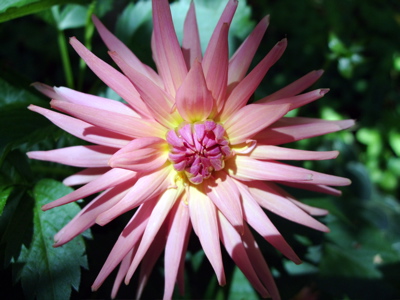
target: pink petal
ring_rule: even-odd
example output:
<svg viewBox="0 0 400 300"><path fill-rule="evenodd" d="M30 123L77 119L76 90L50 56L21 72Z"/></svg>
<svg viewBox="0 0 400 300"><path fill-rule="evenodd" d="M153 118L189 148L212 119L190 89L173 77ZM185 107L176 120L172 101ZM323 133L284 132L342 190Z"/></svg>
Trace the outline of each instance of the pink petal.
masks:
<svg viewBox="0 0 400 300"><path fill-rule="evenodd" d="M172 108L175 101L161 88L149 79L131 67L115 52L110 52L109 54L117 64L134 84L152 115L157 121L167 127L175 127L181 120L181 119L178 113L174 113Z"/></svg>
<svg viewBox="0 0 400 300"><path fill-rule="evenodd" d="M69 186L81 185L86 184L91 181L99 177L103 174L110 170L110 169L111 168L108 167L104 168L91 168L85 169L74 174L64 179L62 182L64 185Z"/></svg>
<svg viewBox="0 0 400 300"><path fill-rule="evenodd" d="M98 215L96 223L103 226L124 213L140 205L144 202L155 197L164 192L167 188L171 186L171 179L170 177L171 167L167 167L157 171L140 177L134 185L130 189L127 195L120 201L115 205L108 210Z"/></svg>
<svg viewBox="0 0 400 300"><path fill-rule="evenodd" d="M268 297L269 293L260 281L251 263L245 248L241 237L238 233L219 211L218 215L219 225L219 232L221 240L225 247L228 253L243 273L253 286L261 295L264 298Z"/></svg>
<svg viewBox="0 0 400 300"><path fill-rule="evenodd" d="M109 160L109 165L112 167L121 168L131 170L138 172L143 171L146 173L152 172L160 168L166 161L168 157L168 153L167 151L168 147L165 139L148 137L149 138L143 138L135 139L115 153Z"/></svg>
<svg viewBox="0 0 400 300"><path fill-rule="evenodd" d="M213 202L222 213L229 221L235 228L238 232L243 233L243 218L242 211L240 203L240 194L235 184L232 179L223 172L219 172L213 176L216 178L207 181L208 188L207 191L207 195Z"/></svg>
<svg viewBox="0 0 400 300"><path fill-rule="evenodd" d="M333 159L337 157L339 153L338 151L310 151L293 149L269 145L257 144L257 145L250 154L249 157L256 159L263 160L322 160Z"/></svg>
<svg viewBox="0 0 400 300"><path fill-rule="evenodd" d="M197 188L190 185L189 188L189 194L188 199L190 216L193 228L200 241L201 245L217 276L218 281L221 286L225 285L226 282L219 240L217 217L217 209L210 199L202 192L197 189Z"/></svg>
<svg viewBox="0 0 400 300"><path fill-rule="evenodd" d="M91 69L99 78L119 95L140 115L144 117L150 116L146 106L140 98L138 93L130 81L125 76L97 57L80 43L75 37L70 39L70 43L75 50L79 55L87 64Z"/></svg>
<svg viewBox="0 0 400 300"><path fill-rule="evenodd" d="M67 113L84 121L111 131L120 134L135 138L153 136L164 137L166 133L166 128L154 121L137 118L104 110L58 100L52 100L51 103L52 107L56 109Z"/></svg>
<svg viewBox="0 0 400 300"><path fill-rule="evenodd" d="M105 27L97 17L93 15L92 19L102 39L107 46L110 51L114 51L118 53L130 66L130 67L135 69L142 74L149 78L154 82L161 87L163 87L162 80L154 70L140 61L131 50L114 35Z"/></svg>
<svg viewBox="0 0 400 300"><path fill-rule="evenodd" d="M229 90L232 90L234 86L244 78L255 54L269 24L269 16L266 16L261 20L250 35L246 39L236 51L232 57L231 57L229 62L228 81Z"/></svg>
<svg viewBox="0 0 400 300"><path fill-rule="evenodd" d="M275 100L284 98L291 97L300 93L309 87L317 81L322 75L324 71L322 70L318 70L316 71L312 71L297 80L281 89L274 93L263 99L264 102L267 102Z"/></svg>
<svg viewBox="0 0 400 300"><path fill-rule="evenodd" d="M108 147L94 145L96 146L75 146L52 150L46 151L32 151L27 153L28 157L32 159L35 159L60 163L66 165L78 167L88 167L92 168L101 167L108 167L108 161L116 149Z"/></svg>
<svg viewBox="0 0 400 300"><path fill-rule="evenodd" d="M268 71L276 62L282 55L286 48L288 40L284 39L277 43L274 47L256 67L242 80L238 84L232 91L227 100L224 107L220 117L222 121L226 120L230 116L246 105L249 99L254 93L257 88Z"/></svg>
<svg viewBox="0 0 400 300"><path fill-rule="evenodd" d="M183 56L175 31L173 24L169 5L168 1L152 0L153 14L153 27L154 29L153 34L155 50L157 68L164 82L167 92L174 97L177 90L182 83L187 73L186 65Z"/></svg>
<svg viewBox="0 0 400 300"><path fill-rule="evenodd" d="M184 25L184 31L182 43L182 50L186 64L186 65L189 70L195 60L201 61L202 57L202 54L200 41L199 34L196 17L195 6L193 2L191 2L190 7L185 20Z"/></svg>
<svg viewBox="0 0 400 300"><path fill-rule="evenodd" d="M238 5L238 1L236 0L229 0L216 26L211 37L206 50L205 53L203 61L205 61L205 62L207 66L210 62L212 57L217 50L219 39L220 33L222 28L226 23L229 26L232 20Z"/></svg>
<svg viewBox="0 0 400 300"><path fill-rule="evenodd" d="M136 248L134 248L129 251L127 255L123 258L117 273L113 286L111 294L111 299L115 299L120 286L124 278L132 260L136 252Z"/></svg>
<svg viewBox="0 0 400 300"><path fill-rule="evenodd" d="M155 264L163 251L165 247L165 242L166 244L165 238L167 234L167 230L166 226L161 226L160 230L159 230L145 255L144 256L141 263L139 277L137 290L135 299L140 299L144 288L147 283ZM164 221L167 222L168 220Z"/></svg>
<svg viewBox="0 0 400 300"><path fill-rule="evenodd" d="M329 229L323 224L319 222L306 213L296 205L289 200L285 197L279 194L273 187L273 186L266 183L260 182L252 182L249 188L250 192L253 197L261 206L270 211L278 215L291 221L317 230L325 232L329 232Z"/></svg>
<svg viewBox="0 0 400 300"><path fill-rule="evenodd" d="M312 185L299 183L293 182L282 182L278 181L279 184L281 184L292 187L301 189L308 190L321 193L324 193L335 196L339 196L343 193L341 191L331 187L324 185Z"/></svg>
<svg viewBox="0 0 400 300"><path fill-rule="evenodd" d="M59 97L55 99L65 100L70 102L87 106L100 109L107 109L107 111L114 112L140 118L138 114L127 105L118 101L112 100L105 98L88 94L82 93L65 87L53 88Z"/></svg>
<svg viewBox="0 0 400 300"><path fill-rule="evenodd" d="M224 127L229 138L229 142L233 145L245 142L246 140L251 139L254 135L279 119L289 111L289 104L281 104L277 105L269 104L251 104L243 107L228 118L224 124Z"/></svg>
<svg viewBox="0 0 400 300"><path fill-rule="evenodd" d="M280 181L309 182L313 179L312 172L304 169L293 169L294 167L275 162L265 161L258 161L247 156L238 155L226 161L226 167L231 177L244 181L262 180L275 181Z"/></svg>
<svg viewBox="0 0 400 300"><path fill-rule="evenodd" d="M78 119L43 108L31 104L28 108L32 111L36 112L44 116L57 126L71 134L81 139L85 140L89 142L106 146L119 148L127 144L131 138L110 131L93 125Z"/></svg>
<svg viewBox="0 0 400 300"><path fill-rule="evenodd" d="M295 96L275 100L272 102L276 104L281 103L288 103L291 105L290 110L303 106L311 102L321 98L328 92L329 92L329 89L319 89L313 91ZM258 100L257 103L269 103L273 101L264 101L265 98Z"/></svg>
<svg viewBox="0 0 400 300"><path fill-rule="evenodd" d="M248 226L245 226L245 232L242 238L247 252L251 262L258 276L264 285L267 289L272 299L280 300L279 292L274 279L264 258Z"/></svg>
<svg viewBox="0 0 400 300"><path fill-rule="evenodd" d="M235 181L242 197L242 201L244 217L248 224L252 227L272 245L288 258L297 264L301 263L301 261L276 228L250 193L247 187L242 183L236 180Z"/></svg>
<svg viewBox="0 0 400 300"><path fill-rule="evenodd" d="M324 216L328 214L329 213L328 210L323 209L315 207L310 206L305 204L290 197L287 197L287 199L296 205L300 208L307 213L312 216Z"/></svg>
<svg viewBox="0 0 400 300"><path fill-rule="evenodd" d="M211 44L211 40L207 49L202 63L206 82L207 82L207 86L216 102L216 106L218 111L220 111L224 104L226 90L227 86L228 68L228 57L229 53L228 46L228 38L229 24L226 23L221 26L219 33L215 37L217 39L214 51L210 53L209 48ZM211 39L213 39L216 32L215 31Z"/></svg>
<svg viewBox="0 0 400 300"><path fill-rule="evenodd" d="M185 256L185 252L189 239L189 235L191 227L189 220L189 211L187 206L182 200L176 202L174 211L171 218L165 251L165 257L164 262L165 274L164 299L171 299L174 289L179 267L184 260Z"/></svg>
<svg viewBox="0 0 400 300"><path fill-rule="evenodd" d="M55 242L54 248L60 246L68 242L81 233L95 224L96 217L101 213L106 210L113 206L125 196L134 181L131 179L106 191L102 193L94 199L87 205L65 226L54 236Z"/></svg>
<svg viewBox="0 0 400 300"><path fill-rule="evenodd" d="M329 133L338 131L352 127L355 123L354 120L330 121L319 119L305 118L299 117L287 118L285 117L276 122L271 126L263 130L252 138L259 140L260 143L272 145L278 145L322 135Z"/></svg>
<svg viewBox="0 0 400 300"><path fill-rule="evenodd" d="M147 225L142 237L139 247L135 256L130 266L125 278L125 283L128 284L136 269L141 260L148 250L156 235L164 221L167 215L168 215L176 200L180 195L182 191L180 188L176 189L172 188L167 190L166 190L157 202L153 209L151 214Z"/></svg>
<svg viewBox="0 0 400 300"><path fill-rule="evenodd" d="M204 76L202 67L200 62L196 60L177 92L176 97L176 106L181 116L187 121L193 123L199 121L203 121L208 118L214 106L214 102L210 91L208 90Z"/></svg>
<svg viewBox="0 0 400 300"><path fill-rule="evenodd" d="M31 86L32 86L37 90L51 99L57 99L58 95L54 90L54 88L45 84L38 82L36 82L31 84Z"/></svg>
<svg viewBox="0 0 400 300"><path fill-rule="evenodd" d="M148 201L141 205L135 213L127 225L121 233L102 268L92 286L92 290L95 291L101 286L104 281L121 261L123 260L132 249L137 250L137 245L139 242L148 223L149 218L152 211L156 203L156 199L153 201ZM125 276L129 268L124 267Z"/></svg>
<svg viewBox="0 0 400 300"><path fill-rule="evenodd" d="M119 169L111 169L111 170L87 184L76 190L50 203L46 204L42 206L42 210L46 210L69 203L96 193L105 190L123 183L135 177L136 176L136 172Z"/></svg>

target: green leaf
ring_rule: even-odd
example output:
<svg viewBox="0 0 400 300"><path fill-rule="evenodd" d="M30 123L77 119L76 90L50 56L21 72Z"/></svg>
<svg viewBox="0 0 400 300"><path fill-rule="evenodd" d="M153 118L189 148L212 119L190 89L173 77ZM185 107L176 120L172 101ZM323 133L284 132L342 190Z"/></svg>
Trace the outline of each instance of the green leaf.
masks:
<svg viewBox="0 0 400 300"><path fill-rule="evenodd" d="M4 208L8 198L11 193L13 189L12 187L0 187L0 216L2 215Z"/></svg>
<svg viewBox="0 0 400 300"><path fill-rule="evenodd" d="M31 14L37 13L50 8L55 5L60 5L70 3L82 3L80 4L91 3L87 0L21 0L17 1L9 0L3 0L0 4L0 23Z"/></svg>
<svg viewBox="0 0 400 300"><path fill-rule="evenodd" d="M18 262L24 264L19 274L24 292L27 299L32 299L36 297L38 299L69 299L71 292L71 286L78 291L81 273L80 267L87 268L87 259L85 253L85 244L83 239L80 235L62 247L56 248L52 248L53 240L53 236L79 212L80 208L76 203L72 203L44 212L40 209L43 205L72 192L71 188L65 186L61 183L53 180L46 179L38 182L33 191L33 197L35 201L33 222L34 226L33 239L29 248L23 246Z"/></svg>
<svg viewBox="0 0 400 300"><path fill-rule="evenodd" d="M240 269L236 266L235 267L233 273L232 279L230 285L229 295L229 299L238 300L258 300L259 298L253 287L251 285Z"/></svg>

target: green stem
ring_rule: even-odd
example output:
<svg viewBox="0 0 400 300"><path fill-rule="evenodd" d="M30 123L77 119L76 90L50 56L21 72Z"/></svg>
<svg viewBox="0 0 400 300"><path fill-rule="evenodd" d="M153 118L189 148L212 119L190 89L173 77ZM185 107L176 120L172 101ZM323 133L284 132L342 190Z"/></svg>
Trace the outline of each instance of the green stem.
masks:
<svg viewBox="0 0 400 300"><path fill-rule="evenodd" d="M58 31L58 42L60 50L61 57L63 65L65 77L66 78L67 86L70 88L74 88L74 82L72 70L70 61L68 53L68 45L63 31L59 30Z"/></svg>

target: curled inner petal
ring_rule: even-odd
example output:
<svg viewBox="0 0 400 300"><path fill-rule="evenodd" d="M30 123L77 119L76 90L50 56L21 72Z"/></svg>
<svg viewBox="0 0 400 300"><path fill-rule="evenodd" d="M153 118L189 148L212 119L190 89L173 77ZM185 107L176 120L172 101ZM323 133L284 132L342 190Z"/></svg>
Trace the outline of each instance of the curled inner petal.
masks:
<svg viewBox="0 0 400 300"><path fill-rule="evenodd" d="M186 124L177 130L170 130L167 134L167 141L170 146L169 158L176 170L184 172L189 181L195 184L200 184L205 179L209 178L213 171L218 171L224 168L224 160L231 155L231 151L228 140L225 136L225 130L221 125L209 120L203 122L192 124Z"/></svg>

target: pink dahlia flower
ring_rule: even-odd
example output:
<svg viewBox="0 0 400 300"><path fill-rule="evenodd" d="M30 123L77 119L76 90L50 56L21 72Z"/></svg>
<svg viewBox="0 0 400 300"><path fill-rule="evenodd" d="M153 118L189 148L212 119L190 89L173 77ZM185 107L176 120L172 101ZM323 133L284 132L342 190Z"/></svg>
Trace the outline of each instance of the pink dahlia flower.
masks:
<svg viewBox="0 0 400 300"><path fill-rule="evenodd" d="M353 125L353 120L335 121L285 116L289 111L322 97L329 90L321 89L301 94L322 75L322 71L312 71L286 87L252 104L246 104L268 70L281 56L287 45L286 39L279 41L258 65L248 73L249 65L268 25L268 16L263 19L231 58L228 57L228 30L237 6L237 1L229 1L217 25L204 54L201 52L194 4L190 6L184 26L183 43L179 45L173 26L168 0L153 0L153 31L152 50L158 73L145 65L94 17L93 20L113 59L123 73L118 71L94 55L75 38L70 38L71 45L98 77L124 99L126 103L86 94L63 87L53 88L38 83L35 87L51 98L51 106L64 114L32 105L28 108L43 115L62 129L95 145L70 147L48 151L35 151L27 153L30 158L56 162L86 169L65 179L65 185L83 185L77 190L42 207L46 210L101 192L68 224L55 237L55 246L61 246L95 224L104 225L125 212L134 210L133 217L122 232L93 285L93 290L97 290L110 273L119 265L112 295L114 298L122 281L128 283L141 262L138 297L157 259L164 249L165 277L164 299L171 299L175 283L183 290L183 269L185 254L192 228L215 272L220 285L226 284L221 254L221 241L230 256L261 295L278 299L279 295L268 267L249 227L251 227L287 257L296 263L301 261L263 211L265 209L294 222L322 231L328 231L327 227L312 217L327 214L325 210L308 206L294 199L280 188L283 185L336 195L341 192L329 186L344 186L351 183L348 179L320 173L282 163L282 160L314 160L333 159L338 155L338 151L316 152L283 148L279 145L348 128Z"/></svg>

